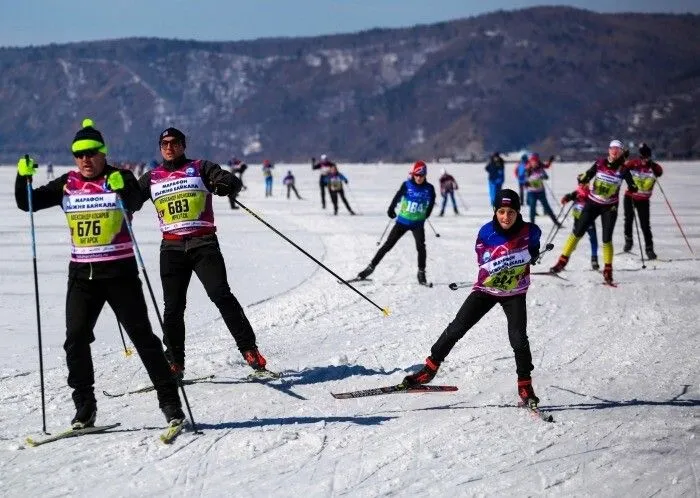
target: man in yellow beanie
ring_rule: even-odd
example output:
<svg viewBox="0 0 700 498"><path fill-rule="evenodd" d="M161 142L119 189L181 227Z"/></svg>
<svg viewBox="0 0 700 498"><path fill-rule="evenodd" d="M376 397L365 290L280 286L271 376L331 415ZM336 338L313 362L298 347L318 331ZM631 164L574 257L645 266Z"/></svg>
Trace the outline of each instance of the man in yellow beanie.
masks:
<svg viewBox="0 0 700 498"><path fill-rule="evenodd" d="M71 147L77 170L65 174L36 189L31 190L33 211L60 205L65 213L70 231L71 257L68 270L68 287L66 301L66 339L64 345L68 370L68 384L73 390L72 396L77 412L71 423L75 430L94 425L97 411L94 393L94 373L90 345L94 340L94 327L105 302L110 305L135 347L156 390L160 406L169 424L180 424L184 419L176 384L170 375L160 340L153 332L149 320L129 230L118 203L120 198L128 211L139 199L138 183L131 172L118 170L107 163L106 156L108 150L102 135L94 126L92 120L86 119L74 139ZM36 171L36 163L29 157L19 159L15 190L16 203L20 210L30 211L26 183Z"/></svg>

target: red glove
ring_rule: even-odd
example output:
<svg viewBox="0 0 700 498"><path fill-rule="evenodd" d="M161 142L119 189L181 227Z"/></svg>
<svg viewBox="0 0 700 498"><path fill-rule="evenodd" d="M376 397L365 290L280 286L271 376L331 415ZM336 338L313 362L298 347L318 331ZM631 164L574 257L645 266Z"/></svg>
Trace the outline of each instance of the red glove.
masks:
<svg viewBox="0 0 700 498"><path fill-rule="evenodd" d="M562 197L560 202L561 202L562 205L566 205L568 203L569 199L568 200L567 196L563 196L565 197Z"/></svg>

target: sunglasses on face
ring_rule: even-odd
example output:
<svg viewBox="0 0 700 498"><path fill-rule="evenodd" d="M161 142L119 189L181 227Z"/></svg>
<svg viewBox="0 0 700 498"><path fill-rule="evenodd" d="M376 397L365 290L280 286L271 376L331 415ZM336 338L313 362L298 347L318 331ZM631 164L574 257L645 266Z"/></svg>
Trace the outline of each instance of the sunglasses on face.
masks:
<svg viewBox="0 0 700 498"><path fill-rule="evenodd" d="M181 145L181 143L179 140L175 139L176 140L164 140L160 142L160 148L163 149L167 149L169 145L171 148L175 148Z"/></svg>
<svg viewBox="0 0 700 498"><path fill-rule="evenodd" d="M81 151L75 152L73 152L73 156L78 159L80 159L84 157L89 158L91 158L95 156L99 153L99 150L95 149L90 149Z"/></svg>

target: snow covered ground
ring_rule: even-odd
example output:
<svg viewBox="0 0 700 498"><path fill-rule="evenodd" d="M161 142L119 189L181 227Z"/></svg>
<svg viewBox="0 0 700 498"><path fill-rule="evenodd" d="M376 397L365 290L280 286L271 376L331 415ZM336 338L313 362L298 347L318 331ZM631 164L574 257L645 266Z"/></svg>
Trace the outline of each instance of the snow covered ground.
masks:
<svg viewBox="0 0 700 498"><path fill-rule="evenodd" d="M602 276L590 270L588 240L582 241L562 279L535 275L529 294L529 332L536 370L532 373L536 392L557 421L549 425L514 407L517 401L515 369L502 312L496 307L453 350L433 383L459 385L457 393L379 396L357 400L334 400L329 393L397 383L421 363L470 290L449 291L448 282L473 280L476 274L473 247L477 229L490 218L483 164L473 165L429 165L429 182L437 183L439 167L445 166L461 184L462 215L431 218L439 239L427 226L428 278L436 284L432 289L416 285L416 252L408 234L375 270L373 283L358 286L371 300L392 310L389 318L316 265L250 215L229 209L227 199L215 199L216 219L234 293L245 306L270 368L284 373L283 379L266 384L245 381L248 371L216 310L194 278L190 289L187 316L187 376L217 374L211 382L188 386L187 394L202 435L182 434L171 447L163 445L157 437L165 422L152 393L110 398L100 394L147 386L147 376L137 356L124 356L114 314L106 307L96 327L94 349L99 423L122 422L119 430L25 449L24 438L42 435L35 308L28 215L16 209L13 197L14 167L0 168L0 213L2 217L0 375L0 493L4 496L421 496L698 496L700 487L699 328L700 265L691 256L658 190L652 201L652 225L659 257L678 261L641 264L634 256L615 257L617 290L601 285ZM387 220L386 206L408 171L408 165L350 165L341 169L350 179L348 200L361 216L350 217L341 205L339 216L320 208L316 174L307 164L276 167L274 198L265 199L260 170L251 166L244 178L249 187L239 199L340 275L352 277L370 261ZM62 213L57 208L35 214L44 354L47 428L53 433L67 426L74 413L62 352L68 233ZM700 251L700 163L668 163L662 184L695 250ZM135 217L134 228L159 304L158 233L151 205ZM558 197L575 188L575 176L586 164L556 164L551 184ZM288 168L294 170L304 202L282 196L281 178ZM552 266L571 223L558 236L555 249L535 271ZM615 232L616 253L622 246L622 216ZM545 235L552 226L548 218L537 218Z"/></svg>

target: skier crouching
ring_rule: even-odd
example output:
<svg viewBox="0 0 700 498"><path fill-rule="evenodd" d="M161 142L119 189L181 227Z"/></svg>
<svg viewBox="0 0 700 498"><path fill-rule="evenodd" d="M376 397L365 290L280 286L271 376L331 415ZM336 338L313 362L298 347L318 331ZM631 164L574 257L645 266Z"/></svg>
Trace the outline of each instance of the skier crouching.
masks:
<svg viewBox="0 0 700 498"><path fill-rule="evenodd" d="M539 257L541 231L537 225L523 221L520 211L520 199L517 193L509 189L503 189L496 194L494 205L494 217L479 230L475 248L479 269L477 280L472 290L455 317L431 348L431 354L420 371L405 377L401 385L407 388L428 383L433 379L439 367L455 345L483 316L497 304L501 305L507 318L509 340L515 355L518 393L524 404L536 406L539 401L533 390L530 373L534 368L526 328L526 295L530 282L530 267Z"/></svg>

